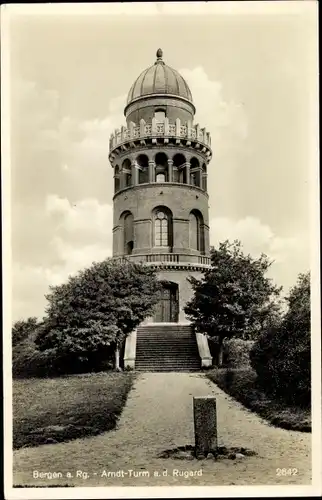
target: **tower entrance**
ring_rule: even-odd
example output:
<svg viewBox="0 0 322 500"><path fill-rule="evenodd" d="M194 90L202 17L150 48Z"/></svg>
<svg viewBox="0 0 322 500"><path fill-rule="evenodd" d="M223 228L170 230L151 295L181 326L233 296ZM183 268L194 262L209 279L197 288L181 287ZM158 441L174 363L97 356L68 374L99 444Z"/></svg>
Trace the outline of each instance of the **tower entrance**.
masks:
<svg viewBox="0 0 322 500"><path fill-rule="evenodd" d="M168 282L163 282L162 285L161 297L156 307L155 312L153 319L154 322L163 323L178 322L179 314L179 288L176 283Z"/></svg>

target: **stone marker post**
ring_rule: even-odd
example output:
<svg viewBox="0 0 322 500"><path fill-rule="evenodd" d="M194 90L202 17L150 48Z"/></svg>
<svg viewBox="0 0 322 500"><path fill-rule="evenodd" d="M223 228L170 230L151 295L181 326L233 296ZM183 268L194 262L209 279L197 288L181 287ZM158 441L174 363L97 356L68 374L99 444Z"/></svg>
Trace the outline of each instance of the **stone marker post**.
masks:
<svg viewBox="0 0 322 500"><path fill-rule="evenodd" d="M217 427L216 404L216 399L213 397L193 397L194 424L195 440L195 452L197 458L206 457L208 453L214 453L217 448Z"/></svg>

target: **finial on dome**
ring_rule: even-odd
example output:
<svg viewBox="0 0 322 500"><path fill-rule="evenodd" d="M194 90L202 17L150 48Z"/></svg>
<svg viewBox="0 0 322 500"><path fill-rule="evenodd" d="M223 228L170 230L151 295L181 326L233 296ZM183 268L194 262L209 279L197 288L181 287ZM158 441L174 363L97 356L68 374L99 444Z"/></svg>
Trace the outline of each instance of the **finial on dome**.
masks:
<svg viewBox="0 0 322 500"><path fill-rule="evenodd" d="M157 59L156 63L157 62L161 62L162 60L163 52L161 48L159 48L156 53Z"/></svg>

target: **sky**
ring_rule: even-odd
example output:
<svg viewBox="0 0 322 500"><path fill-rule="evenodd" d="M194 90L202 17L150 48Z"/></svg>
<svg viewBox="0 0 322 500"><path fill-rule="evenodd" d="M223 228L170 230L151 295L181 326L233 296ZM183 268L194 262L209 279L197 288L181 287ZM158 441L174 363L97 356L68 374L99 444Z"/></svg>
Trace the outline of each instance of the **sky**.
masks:
<svg viewBox="0 0 322 500"><path fill-rule="evenodd" d="M316 76L316 12L314 8L294 6L292 2L267 2L272 8L263 9L265 2L208 4L200 2L196 4L126 4L79 6L69 5L68 13L49 5L42 10L18 11L11 15L8 29L10 73L11 238L12 250L12 320L43 315L49 286L64 282L69 275L112 254L112 220L113 172L108 160L110 133L125 124L123 112L128 91L138 75L155 61L156 49L162 48L164 61L181 73L190 87L197 110L195 121L211 133L213 158L208 168L208 186L210 209L210 243L217 246L220 241L240 239L245 250L255 256L264 251L274 262L270 270L270 277L287 292L295 283L299 273L310 269L310 193L312 177L312 125L314 106L314 80Z"/></svg>

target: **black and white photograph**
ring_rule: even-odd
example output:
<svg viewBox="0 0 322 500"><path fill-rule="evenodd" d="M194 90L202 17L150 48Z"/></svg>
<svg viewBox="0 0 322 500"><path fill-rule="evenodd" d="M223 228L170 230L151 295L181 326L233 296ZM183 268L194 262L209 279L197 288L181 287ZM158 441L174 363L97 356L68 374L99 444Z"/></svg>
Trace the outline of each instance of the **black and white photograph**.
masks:
<svg viewBox="0 0 322 500"><path fill-rule="evenodd" d="M297 1L40 4L9 4L1 6L3 257L4 295L3 301L5 472L5 495L8 500L47 498L165 498L271 496L292 497L321 495L321 372L318 97L318 52L317 1Z"/></svg>

